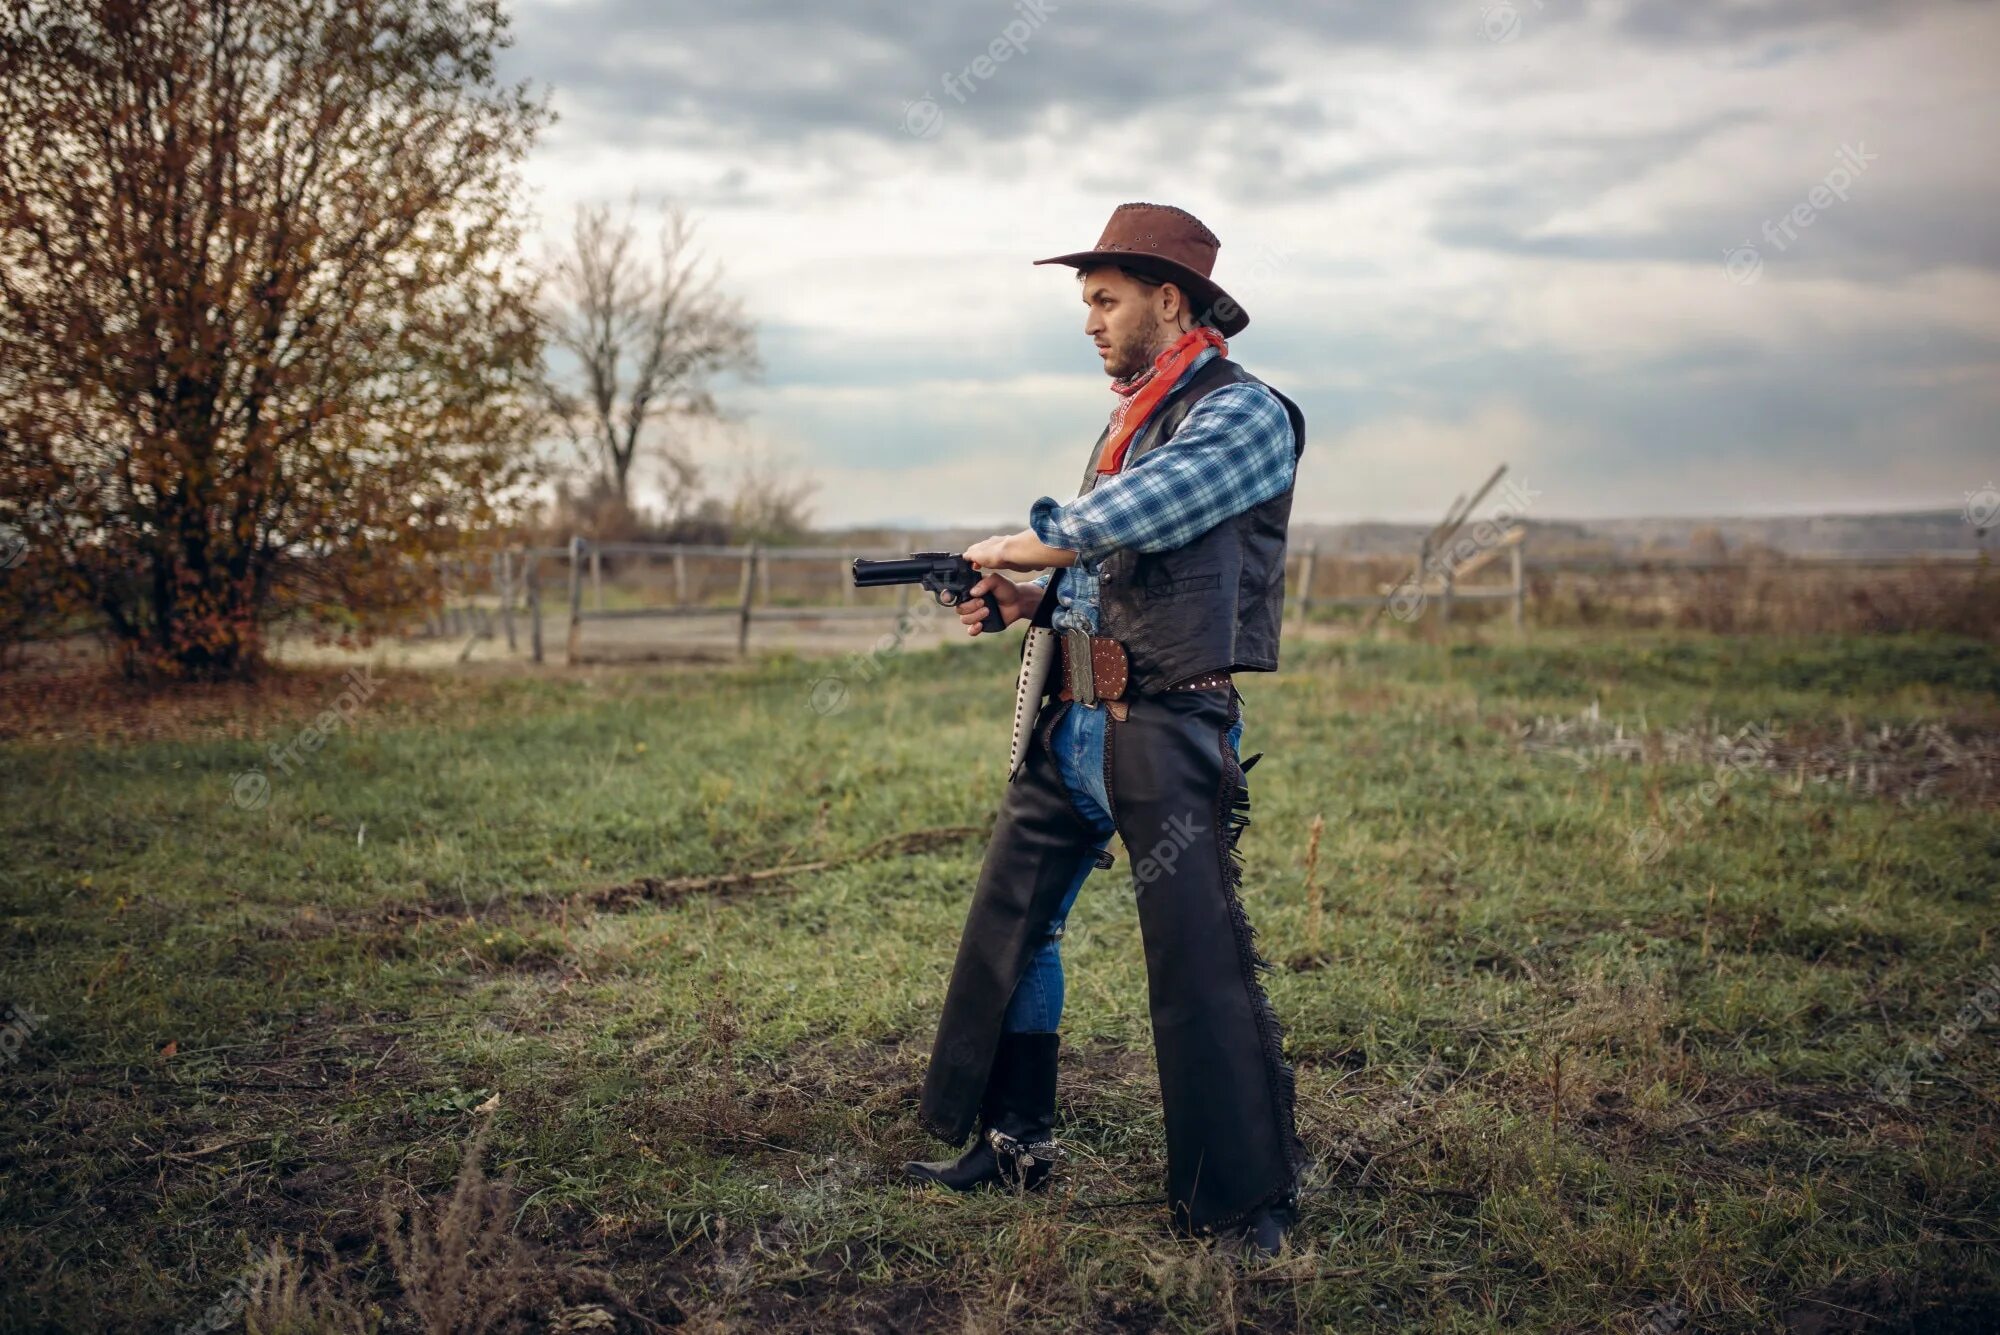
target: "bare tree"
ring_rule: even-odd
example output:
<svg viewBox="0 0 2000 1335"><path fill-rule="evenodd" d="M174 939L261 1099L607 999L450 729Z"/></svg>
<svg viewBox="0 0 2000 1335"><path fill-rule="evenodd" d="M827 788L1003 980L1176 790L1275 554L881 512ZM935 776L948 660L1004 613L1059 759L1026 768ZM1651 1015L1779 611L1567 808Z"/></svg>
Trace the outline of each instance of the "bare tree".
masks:
<svg viewBox="0 0 2000 1335"><path fill-rule="evenodd" d="M726 501L730 529L737 540L752 539L765 542L795 538L808 531L811 512L810 500L818 490L818 481L754 445L736 452L736 475Z"/></svg>
<svg viewBox="0 0 2000 1335"><path fill-rule="evenodd" d="M696 485L699 478L688 445L659 431L670 418L717 418L721 415L710 385L723 372L753 375L761 369L754 332L737 301L719 292L717 271L703 266L693 248L693 226L679 207L666 209L655 257L643 253L632 208L617 216L606 206L578 208L568 248L548 274L545 318L549 343L576 363L572 370L545 362L544 377L549 405L581 453L595 466L601 490L629 510L629 477L642 448L666 467L669 509Z"/></svg>

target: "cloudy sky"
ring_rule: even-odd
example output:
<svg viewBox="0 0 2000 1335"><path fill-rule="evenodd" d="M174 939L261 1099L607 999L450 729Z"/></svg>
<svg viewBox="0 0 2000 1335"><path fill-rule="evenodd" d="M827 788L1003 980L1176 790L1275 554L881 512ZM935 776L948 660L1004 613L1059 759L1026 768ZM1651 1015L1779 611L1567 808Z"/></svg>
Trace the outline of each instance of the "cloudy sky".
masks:
<svg viewBox="0 0 2000 1335"><path fill-rule="evenodd" d="M1223 240L1215 274L1253 317L1230 353L1302 404L1309 427L1294 516L1317 521L1432 518L1497 462L1509 461L1542 518L1956 507L2000 470L2000 11L1968 0L1445 0L900 2L887 0L515 0L510 73L546 84L559 117L528 164L536 208L554 238L578 201L681 201L759 326L767 374L727 393L741 426L702 446L713 475L748 450L815 478L819 522L1021 525L1035 496L1068 497L1110 402L1070 271L1029 260L1089 245L1119 201L1171 202L1198 214Z"/></svg>

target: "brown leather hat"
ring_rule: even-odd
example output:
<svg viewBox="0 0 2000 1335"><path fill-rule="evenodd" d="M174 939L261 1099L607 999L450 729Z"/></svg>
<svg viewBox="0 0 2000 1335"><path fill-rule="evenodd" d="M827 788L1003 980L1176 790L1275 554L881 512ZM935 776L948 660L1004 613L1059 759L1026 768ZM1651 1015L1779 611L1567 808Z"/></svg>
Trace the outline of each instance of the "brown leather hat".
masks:
<svg viewBox="0 0 2000 1335"><path fill-rule="evenodd" d="M1250 318L1229 295L1209 278L1220 243L1214 234L1193 215L1171 206L1137 202L1118 205L1093 249L1037 260L1036 264L1060 263L1082 270L1101 265L1122 265L1177 284L1186 292L1200 322L1212 325L1228 338L1246 328Z"/></svg>

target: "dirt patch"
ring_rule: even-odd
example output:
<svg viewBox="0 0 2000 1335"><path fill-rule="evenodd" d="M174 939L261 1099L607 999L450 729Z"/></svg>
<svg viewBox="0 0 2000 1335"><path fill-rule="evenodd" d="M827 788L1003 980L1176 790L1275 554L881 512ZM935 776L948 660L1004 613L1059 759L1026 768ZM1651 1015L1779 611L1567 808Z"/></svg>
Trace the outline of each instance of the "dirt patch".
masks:
<svg viewBox="0 0 2000 1335"><path fill-rule="evenodd" d="M371 1095L423 1088L427 1074L404 1045L398 1016L375 1027L310 1023L281 1038L127 1062L18 1069L6 1083L10 1122L25 1139L0 1135L0 1166L25 1202L46 1196L55 1217L42 1220L73 1233L136 1227L178 1212L228 1221L258 1237L295 1233L366 1234L367 1221L352 1192L358 1164L409 1143L407 1120L370 1110Z"/></svg>
<svg viewBox="0 0 2000 1335"><path fill-rule="evenodd" d="M2000 1292L1979 1292L1951 1295L1913 1293L1897 1276L1879 1275L1835 1284L1815 1293L1800 1296L1782 1315L1786 1335L1988 1335L2000 1327Z"/></svg>
<svg viewBox="0 0 2000 1335"><path fill-rule="evenodd" d="M0 740L36 743L195 741L249 739L288 725L303 725L335 705L344 692L365 690L366 710L405 713L442 712L451 699L462 699L465 689L443 678L383 673L364 667L345 670L273 667L251 682L148 684L129 681L99 665L66 663L56 667L0 673Z"/></svg>
<svg viewBox="0 0 2000 1335"><path fill-rule="evenodd" d="M879 839L854 851L812 861L699 876L665 878L652 877L581 890L565 896L534 895L469 904L462 898L397 902L333 913L312 905L301 906L284 923L264 924L257 929L260 940L317 940L339 935L358 937L364 947L379 953L393 937L434 925L518 929L553 923L567 924L573 915L626 912L645 905L673 904L698 895L714 895L726 899L751 892L776 893L790 888L788 881L855 862L933 852L987 837L991 830L984 826L949 826L903 832ZM524 947L496 960L500 964L532 969L552 967L558 960L530 936L523 936Z"/></svg>

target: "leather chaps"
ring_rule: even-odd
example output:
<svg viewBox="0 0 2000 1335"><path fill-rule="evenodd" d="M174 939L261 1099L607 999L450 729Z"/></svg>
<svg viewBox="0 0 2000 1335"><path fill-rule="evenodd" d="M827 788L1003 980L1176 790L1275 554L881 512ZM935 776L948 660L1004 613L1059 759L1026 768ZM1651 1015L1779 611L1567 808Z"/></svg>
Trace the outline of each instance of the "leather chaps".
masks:
<svg viewBox="0 0 2000 1335"><path fill-rule="evenodd" d="M1282 1051L1283 1029L1264 994L1253 930L1241 902L1237 841L1248 818L1248 787L1226 735L1238 716L1239 696L1228 691L1182 691L1134 696L1126 720L1108 719L1105 767L1113 819L1134 866L1133 877L1148 972L1150 1013L1166 1128L1169 1214L1176 1230L1194 1235L1232 1226L1265 1204L1293 1210L1306 1153L1295 1132L1293 1072ZM1025 764L1004 797L963 930L923 1089L919 1120L926 1129L955 1146L973 1129L1009 1001L1090 843L1088 828L1070 803L1047 742L1060 710L1077 706L1053 699L1045 704Z"/></svg>

